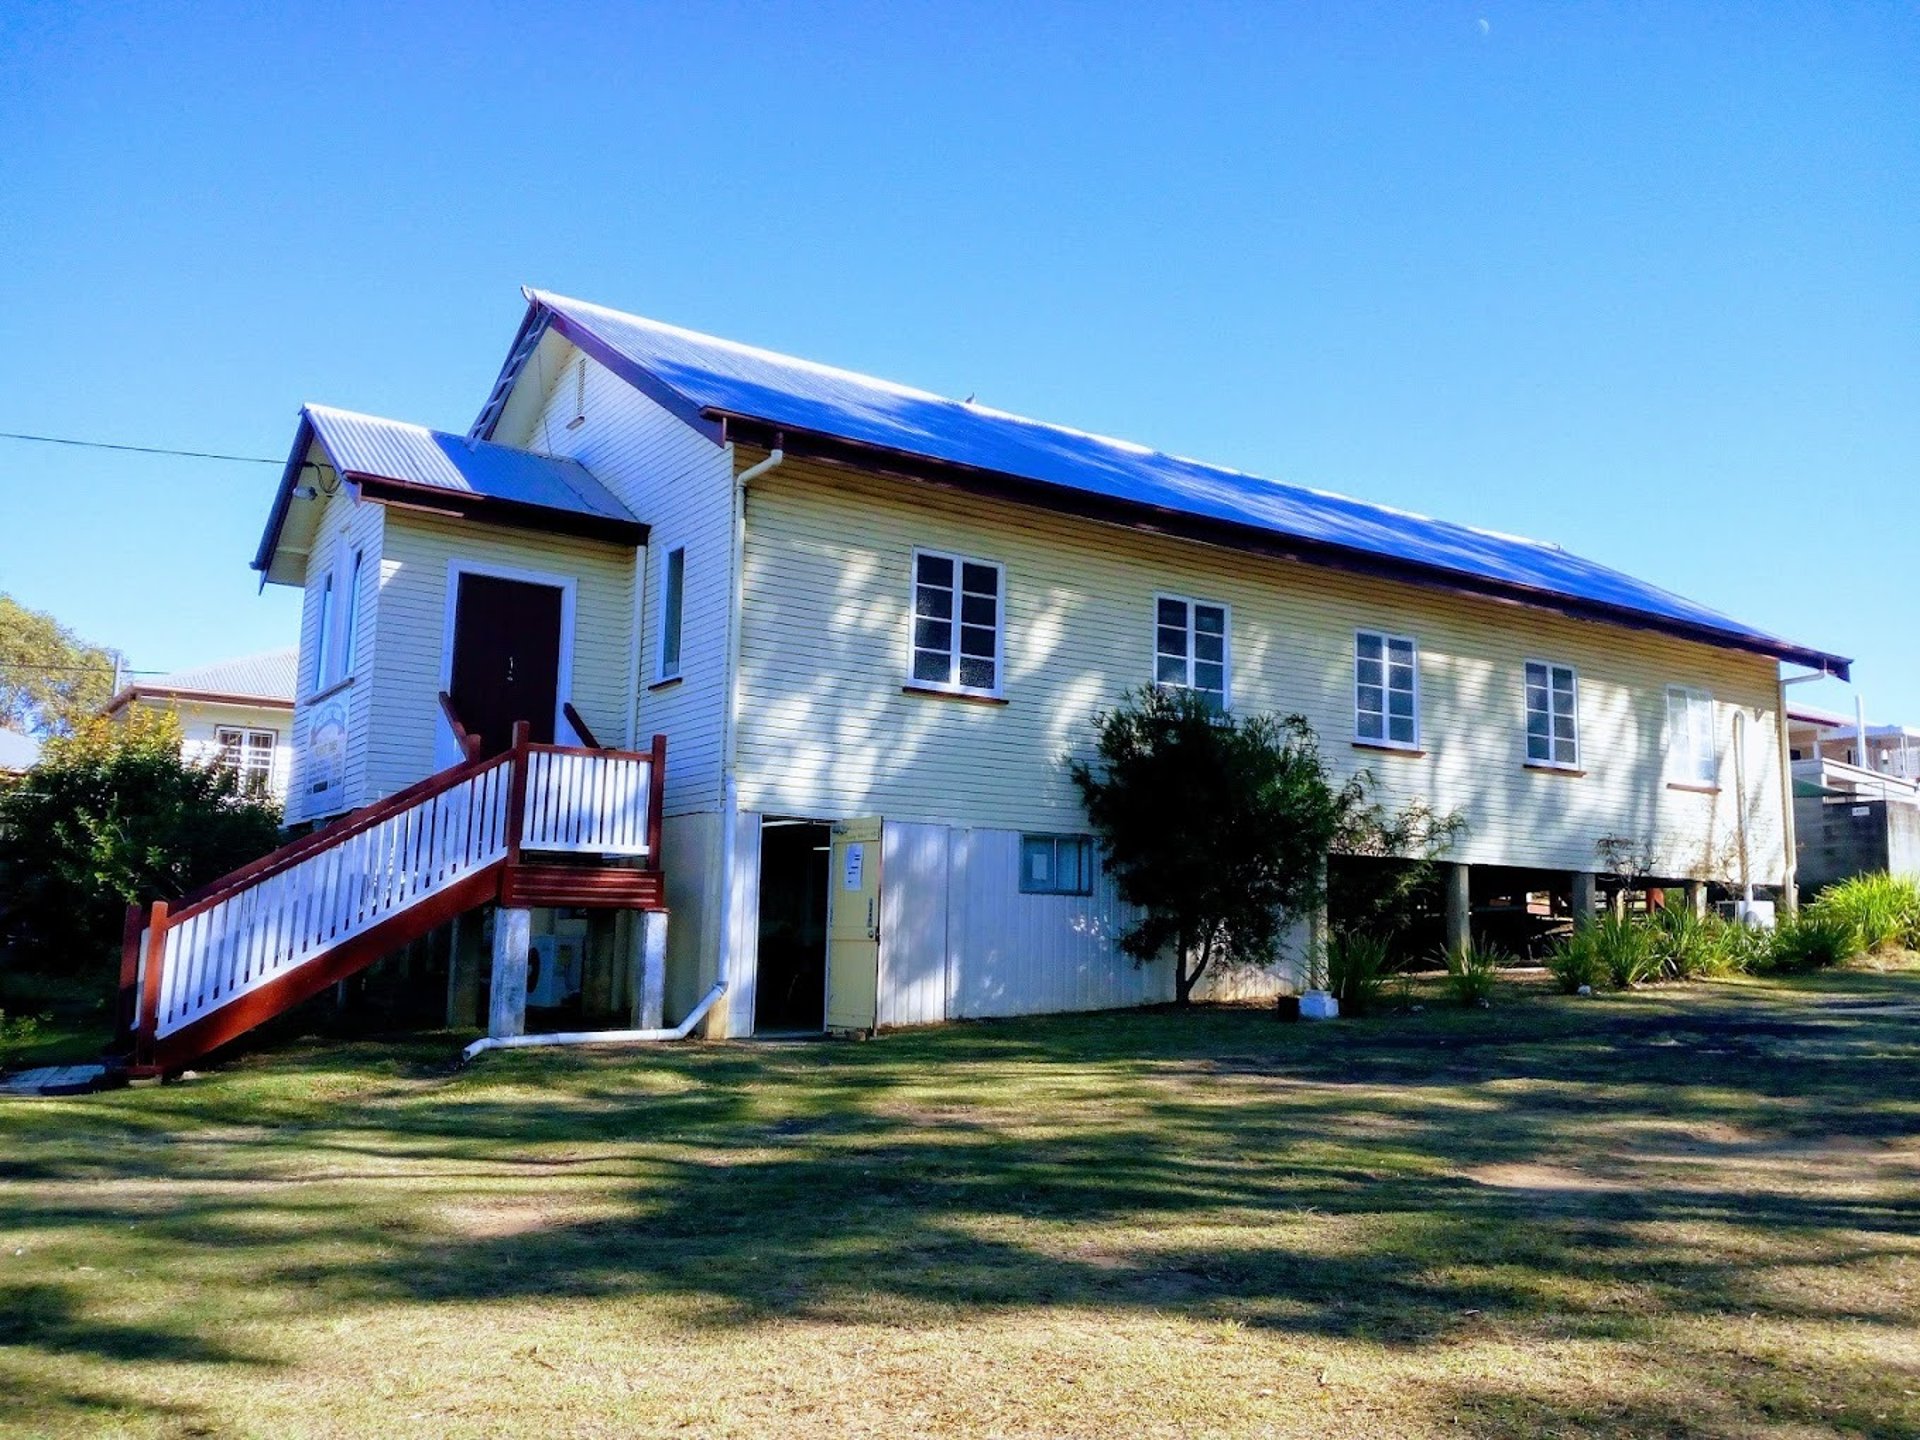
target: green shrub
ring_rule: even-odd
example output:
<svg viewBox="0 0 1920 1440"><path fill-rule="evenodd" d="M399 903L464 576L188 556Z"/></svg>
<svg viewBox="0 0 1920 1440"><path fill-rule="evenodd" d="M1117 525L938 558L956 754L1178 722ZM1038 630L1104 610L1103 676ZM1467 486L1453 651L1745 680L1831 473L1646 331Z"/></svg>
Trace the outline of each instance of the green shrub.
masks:
<svg viewBox="0 0 1920 1440"><path fill-rule="evenodd" d="M1608 972L1593 927L1577 929L1552 949L1545 961L1563 993L1574 994L1582 988L1597 989L1607 982Z"/></svg>
<svg viewBox="0 0 1920 1440"><path fill-rule="evenodd" d="M1378 1008L1385 986L1391 947L1385 939L1366 933L1335 934L1328 944L1326 959L1327 987L1338 1001L1343 1014L1361 1015Z"/></svg>
<svg viewBox="0 0 1920 1440"><path fill-rule="evenodd" d="M123 723L96 720L47 745L44 757L22 782L0 793L0 908L6 922L0 949L10 943L20 962L43 973L100 978L117 962L127 903L175 898L272 849L278 841L279 808L243 793L232 769L201 767L182 759L178 727L171 717L135 707Z"/></svg>
<svg viewBox="0 0 1920 1440"><path fill-rule="evenodd" d="M1472 1006L1488 1003L1494 990L1500 968L1509 957L1490 947L1467 945L1451 948L1444 956L1449 988L1460 1004Z"/></svg>
<svg viewBox="0 0 1920 1440"><path fill-rule="evenodd" d="M1778 968L1790 970L1808 970L1829 968L1851 959L1861 948L1859 933L1851 919L1810 906L1799 914L1783 921L1772 933L1771 959Z"/></svg>
<svg viewBox="0 0 1920 1440"><path fill-rule="evenodd" d="M1662 959L1655 946L1652 927L1631 917L1608 915L1599 919L1592 928L1610 982L1618 989L1632 988L1657 978L1661 973Z"/></svg>
<svg viewBox="0 0 1920 1440"><path fill-rule="evenodd" d="M1726 923L1716 917L1695 914L1690 908L1680 907L1655 911L1648 925L1649 938L1660 972L1677 980L1697 980L1723 973L1729 968L1726 955Z"/></svg>
<svg viewBox="0 0 1920 1440"><path fill-rule="evenodd" d="M1773 969L1778 962L1778 945L1775 931L1767 928L1721 922L1721 957L1724 972L1761 974Z"/></svg>
<svg viewBox="0 0 1920 1440"><path fill-rule="evenodd" d="M34 1044L40 1039L43 1027L42 1021L32 1016L21 1016L9 1017L4 1011L0 1011L0 1067L10 1063L16 1055Z"/></svg>
<svg viewBox="0 0 1920 1440"><path fill-rule="evenodd" d="M1809 912L1852 926L1860 949L1878 951L1900 948L1920 949L1920 882L1883 873L1855 876L1825 888L1808 908Z"/></svg>

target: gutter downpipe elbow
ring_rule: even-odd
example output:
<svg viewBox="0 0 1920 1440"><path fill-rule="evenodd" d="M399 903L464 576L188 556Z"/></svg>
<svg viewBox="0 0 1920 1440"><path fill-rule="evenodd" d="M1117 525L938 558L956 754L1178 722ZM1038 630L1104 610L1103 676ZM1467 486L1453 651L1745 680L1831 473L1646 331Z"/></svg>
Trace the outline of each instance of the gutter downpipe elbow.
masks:
<svg viewBox="0 0 1920 1440"><path fill-rule="evenodd" d="M728 989L725 979L717 982L678 1026L669 1028L546 1033L499 1037L485 1037L470 1044L462 1051L462 1064L470 1062L478 1056L491 1050L601 1044L617 1044L684 1040Z"/></svg>
<svg viewBox="0 0 1920 1440"><path fill-rule="evenodd" d="M739 658L745 589L746 493L750 483L779 467L786 459L783 448L775 446L765 458L736 475L732 493L731 595L726 633L722 747L721 859L718 892L719 944L716 969L716 989L723 992L729 985L736 938L733 913L735 896L734 874L737 848L738 794L736 756L736 724Z"/></svg>

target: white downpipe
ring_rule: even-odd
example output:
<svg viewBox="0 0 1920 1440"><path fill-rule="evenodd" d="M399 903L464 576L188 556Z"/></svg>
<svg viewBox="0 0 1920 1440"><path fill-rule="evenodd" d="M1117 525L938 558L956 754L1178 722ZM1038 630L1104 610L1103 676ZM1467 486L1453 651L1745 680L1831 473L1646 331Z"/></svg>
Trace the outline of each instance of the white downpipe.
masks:
<svg viewBox="0 0 1920 1440"><path fill-rule="evenodd" d="M724 978L717 982L679 1025L671 1028L561 1032L480 1038L465 1048L462 1054L463 1064L488 1051L499 1049L676 1041L685 1039L729 988Z"/></svg>
<svg viewBox="0 0 1920 1440"><path fill-rule="evenodd" d="M745 588L746 492L748 484L784 463L784 449L776 447L762 460L737 475L732 494L732 591L726 638L722 749L722 841L718 899L719 943L716 974L717 990L724 990L729 983L732 957L735 945L734 916L736 845L738 798L735 745L738 667Z"/></svg>

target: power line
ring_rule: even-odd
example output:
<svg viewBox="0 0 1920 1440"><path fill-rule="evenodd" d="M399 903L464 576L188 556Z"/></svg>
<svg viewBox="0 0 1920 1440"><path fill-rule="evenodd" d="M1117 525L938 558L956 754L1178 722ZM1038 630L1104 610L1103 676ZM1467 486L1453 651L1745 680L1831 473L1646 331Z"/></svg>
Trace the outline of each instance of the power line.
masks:
<svg viewBox="0 0 1920 1440"><path fill-rule="evenodd" d="M1 439L121 452L242 463L281 465L284 461L263 457L252 457L229 454L112 443L18 432L0 432Z"/></svg>
<svg viewBox="0 0 1920 1440"><path fill-rule="evenodd" d="M110 665L90 666L58 665L42 665L29 661L0 661L0 669L28 669L40 672L117 674L122 675L152 675L170 673L162 670L138 670L126 667L116 668Z"/></svg>

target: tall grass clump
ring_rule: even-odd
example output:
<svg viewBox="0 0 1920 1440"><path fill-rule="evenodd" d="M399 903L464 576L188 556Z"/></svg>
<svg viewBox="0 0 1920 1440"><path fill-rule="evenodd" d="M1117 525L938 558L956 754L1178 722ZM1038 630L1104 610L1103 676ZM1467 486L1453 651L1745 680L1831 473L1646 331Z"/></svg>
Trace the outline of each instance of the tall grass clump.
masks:
<svg viewBox="0 0 1920 1440"><path fill-rule="evenodd" d="M1825 888L1808 908L1809 912L1852 927L1860 950L1882 951L1900 948L1920 949L1920 882L1882 872L1851 877Z"/></svg>
<svg viewBox="0 0 1920 1440"><path fill-rule="evenodd" d="M1455 999L1467 1006L1490 1004L1500 968L1508 962L1508 957L1496 949L1468 944L1453 947L1445 952L1444 961L1448 978L1448 986Z"/></svg>
<svg viewBox="0 0 1920 1440"><path fill-rule="evenodd" d="M1830 968L1850 959L1861 950L1860 935L1853 921L1842 915L1808 906L1797 915L1784 919L1771 934L1771 959L1775 968L1787 970L1812 970Z"/></svg>
<svg viewBox="0 0 1920 1440"><path fill-rule="evenodd" d="M1385 938L1362 932L1335 934L1328 942L1325 967L1327 987L1337 1000L1342 1014L1361 1015L1378 1008L1387 982L1390 948Z"/></svg>
<svg viewBox="0 0 1920 1440"><path fill-rule="evenodd" d="M1697 914L1687 907L1656 910L1646 928L1660 974L1682 981L1702 979L1725 973L1731 968L1726 951L1727 929L1725 922L1714 916Z"/></svg>
<svg viewBox="0 0 1920 1440"><path fill-rule="evenodd" d="M1575 994L1583 988L1598 989L1607 983L1608 973L1593 927L1576 929L1550 951L1546 959L1546 966L1564 993Z"/></svg>
<svg viewBox="0 0 1920 1440"><path fill-rule="evenodd" d="M1630 917L1608 915L1601 918L1592 928L1610 982L1618 989L1632 988L1656 978L1661 974L1661 957L1655 946L1652 928Z"/></svg>

